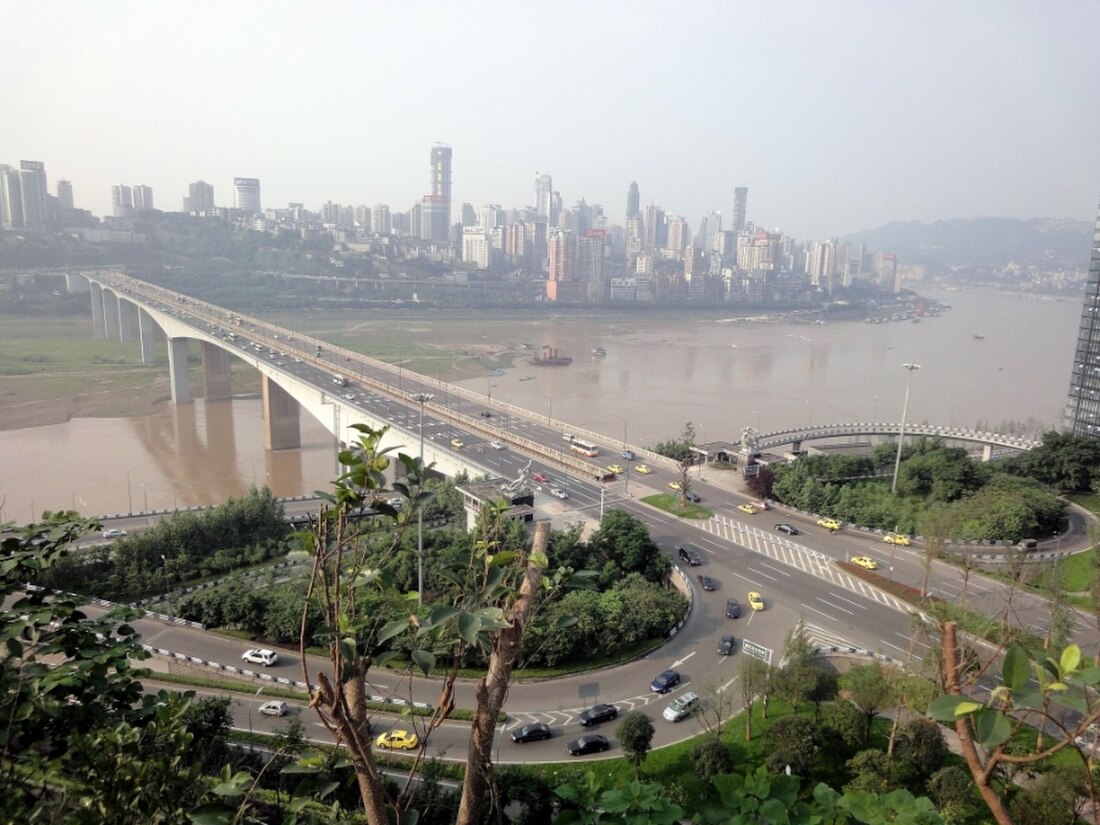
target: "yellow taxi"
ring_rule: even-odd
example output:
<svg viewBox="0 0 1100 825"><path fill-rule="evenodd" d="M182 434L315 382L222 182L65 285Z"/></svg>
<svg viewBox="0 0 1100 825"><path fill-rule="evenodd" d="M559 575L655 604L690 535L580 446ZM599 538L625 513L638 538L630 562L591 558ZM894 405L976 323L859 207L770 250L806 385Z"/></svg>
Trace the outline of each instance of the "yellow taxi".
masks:
<svg viewBox="0 0 1100 825"><path fill-rule="evenodd" d="M909 537L907 535L894 533L889 533L884 536L883 541L887 543L902 546L909 546L911 542Z"/></svg>
<svg viewBox="0 0 1100 825"><path fill-rule="evenodd" d="M382 748L409 750L416 748L419 744L419 736L414 732L410 732L405 730L397 729L380 734L375 743L377 747Z"/></svg>
<svg viewBox="0 0 1100 825"><path fill-rule="evenodd" d="M817 520L817 525L825 528L831 531L839 530L841 527L840 523L836 520L831 518L824 518Z"/></svg>
<svg viewBox="0 0 1100 825"><path fill-rule="evenodd" d="M753 591L748 593L747 600L751 609L755 611L762 611L765 607L764 601L760 593Z"/></svg>
<svg viewBox="0 0 1100 825"><path fill-rule="evenodd" d="M682 485L680 481L672 481L668 483L668 487L673 490L677 490L678 491L682 489Z"/></svg>
<svg viewBox="0 0 1100 825"><path fill-rule="evenodd" d="M460 449L464 447L464 442L460 439L456 437L451 439L450 443L452 448L456 449Z"/></svg>
<svg viewBox="0 0 1100 825"><path fill-rule="evenodd" d="M851 562L854 564L869 570L873 570L877 569L877 562L873 559L864 555L859 556L855 556L851 558Z"/></svg>
<svg viewBox="0 0 1100 825"><path fill-rule="evenodd" d="M747 514L753 515L757 513L757 508L749 504L740 504L737 509Z"/></svg>
<svg viewBox="0 0 1100 825"><path fill-rule="evenodd" d="M625 472L624 468L621 465L613 464L608 466L608 472L616 474L621 474Z"/></svg>
<svg viewBox="0 0 1100 825"><path fill-rule="evenodd" d="M634 468L635 472L642 474L652 474L652 469L647 465L643 464L639 464Z"/></svg>

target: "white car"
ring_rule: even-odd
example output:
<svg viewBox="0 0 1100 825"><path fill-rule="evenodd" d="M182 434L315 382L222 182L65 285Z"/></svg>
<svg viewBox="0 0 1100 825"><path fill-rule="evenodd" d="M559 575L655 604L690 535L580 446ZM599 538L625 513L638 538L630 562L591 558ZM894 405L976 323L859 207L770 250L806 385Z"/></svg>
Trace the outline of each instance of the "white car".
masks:
<svg viewBox="0 0 1100 825"><path fill-rule="evenodd" d="M119 528L110 528L102 532L102 537L106 539L111 539L125 537L128 535L126 530Z"/></svg>
<svg viewBox="0 0 1100 825"><path fill-rule="evenodd" d="M550 494L562 500L568 499L568 493L564 490L560 488L554 487L549 490Z"/></svg>
<svg viewBox="0 0 1100 825"><path fill-rule="evenodd" d="M278 659L277 653L269 649L249 649L241 656L242 660L248 663L266 666L271 666L277 663Z"/></svg>
<svg viewBox="0 0 1100 825"><path fill-rule="evenodd" d="M505 449L505 444L499 441L495 440L490 442L490 446L495 449L501 450Z"/></svg>
<svg viewBox="0 0 1100 825"><path fill-rule="evenodd" d="M289 713L289 707L287 703L283 701L269 701L260 706L259 713L263 715L278 716L283 716Z"/></svg>

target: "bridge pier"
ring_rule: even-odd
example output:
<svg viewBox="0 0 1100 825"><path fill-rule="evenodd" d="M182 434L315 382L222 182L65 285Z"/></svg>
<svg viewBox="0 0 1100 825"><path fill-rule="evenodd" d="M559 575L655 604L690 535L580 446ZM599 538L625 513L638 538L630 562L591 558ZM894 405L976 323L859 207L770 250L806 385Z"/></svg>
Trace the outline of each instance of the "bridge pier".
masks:
<svg viewBox="0 0 1100 825"><path fill-rule="evenodd" d="M89 291L90 283L84 276L67 272L64 276L66 285L66 292L72 294Z"/></svg>
<svg viewBox="0 0 1100 825"><path fill-rule="evenodd" d="M139 307L138 318L138 332L140 344L142 363L153 364L156 360L155 344L159 327L145 309Z"/></svg>
<svg viewBox="0 0 1100 825"><path fill-rule="evenodd" d="M133 303L120 297L118 305L119 313L119 340L124 343L135 341L135 331L137 323L137 306Z"/></svg>
<svg viewBox="0 0 1100 825"><path fill-rule="evenodd" d="M169 338L168 343L169 369L172 401L177 404L191 402L188 373L188 359L190 338Z"/></svg>
<svg viewBox="0 0 1100 825"><path fill-rule="evenodd" d="M104 337L106 333L106 328L104 314L104 292L101 286L97 283L91 283L90 288L93 334L94 337Z"/></svg>
<svg viewBox="0 0 1100 825"><path fill-rule="evenodd" d="M300 421L300 405L294 398L266 375L262 375L262 404L264 423L264 447L269 450L297 449L301 446Z"/></svg>
<svg viewBox="0 0 1100 825"><path fill-rule="evenodd" d="M102 305L104 322L103 329L104 338L113 339L118 337L120 328L119 323L119 298L115 292L108 290L102 290Z"/></svg>
<svg viewBox="0 0 1100 825"><path fill-rule="evenodd" d="M993 455L993 444L984 444L982 448L982 462L988 462L992 459Z"/></svg>
<svg viewBox="0 0 1100 825"><path fill-rule="evenodd" d="M204 388L204 398L208 401L224 400L231 397L230 353L214 344L203 341L202 346L202 353Z"/></svg>

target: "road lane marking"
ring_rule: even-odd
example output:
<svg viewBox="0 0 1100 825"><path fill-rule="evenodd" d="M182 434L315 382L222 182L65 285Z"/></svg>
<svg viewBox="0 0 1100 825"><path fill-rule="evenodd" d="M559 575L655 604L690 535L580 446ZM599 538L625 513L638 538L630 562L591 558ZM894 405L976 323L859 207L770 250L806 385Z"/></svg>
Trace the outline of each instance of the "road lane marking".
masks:
<svg viewBox="0 0 1100 825"><path fill-rule="evenodd" d="M801 606L805 608L813 611L821 615L834 622L842 621L838 617L834 616L823 611L817 608L806 604L801 602Z"/></svg>
<svg viewBox="0 0 1100 825"><path fill-rule="evenodd" d="M693 656L694 656L697 651L693 651L681 659L674 662L671 667L675 668L681 666Z"/></svg>
<svg viewBox="0 0 1100 825"><path fill-rule="evenodd" d="M770 570L784 576L790 577L794 574L787 570L782 570L768 564L761 562L761 566L765 567Z"/></svg>
<svg viewBox="0 0 1100 825"><path fill-rule="evenodd" d="M841 610L849 615L854 615L854 612L820 597L817 597L817 600L821 602L837 609Z"/></svg>
<svg viewBox="0 0 1100 825"><path fill-rule="evenodd" d="M850 600L836 593L832 593L832 597L851 605L856 608L861 609L866 609L867 605L858 603Z"/></svg>

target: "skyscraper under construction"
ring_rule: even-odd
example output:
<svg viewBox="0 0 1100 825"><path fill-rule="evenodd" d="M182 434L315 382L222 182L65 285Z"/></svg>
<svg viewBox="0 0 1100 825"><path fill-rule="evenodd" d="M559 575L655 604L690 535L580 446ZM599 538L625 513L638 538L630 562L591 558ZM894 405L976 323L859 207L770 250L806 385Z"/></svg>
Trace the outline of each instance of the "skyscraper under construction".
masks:
<svg viewBox="0 0 1100 825"><path fill-rule="evenodd" d="M1063 418L1063 430L1066 434L1100 438L1100 214L1094 230L1092 252L1069 388L1068 398Z"/></svg>

